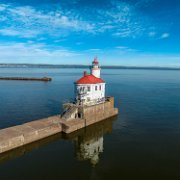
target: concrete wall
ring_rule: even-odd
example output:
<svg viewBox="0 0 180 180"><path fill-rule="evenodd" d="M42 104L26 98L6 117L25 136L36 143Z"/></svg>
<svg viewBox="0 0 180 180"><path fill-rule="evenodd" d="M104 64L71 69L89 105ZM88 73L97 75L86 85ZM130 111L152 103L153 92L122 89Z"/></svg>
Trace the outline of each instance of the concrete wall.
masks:
<svg viewBox="0 0 180 180"><path fill-rule="evenodd" d="M89 106L84 108L83 111L84 116L83 117L85 120L86 127L87 126L94 123L98 122L104 119L106 119L110 117L114 116L118 114L118 109L116 108L114 108L114 98L113 97L109 98L105 103L97 104L99 105Z"/></svg>
<svg viewBox="0 0 180 180"><path fill-rule="evenodd" d="M79 113L80 113L84 116L80 119L73 119L69 121L61 121L62 127L62 131L66 133L70 133L82 128L98 122L116 115L118 114L118 109L116 108L114 108L114 98L112 97L110 97L103 103L91 106L87 106L79 107Z"/></svg>

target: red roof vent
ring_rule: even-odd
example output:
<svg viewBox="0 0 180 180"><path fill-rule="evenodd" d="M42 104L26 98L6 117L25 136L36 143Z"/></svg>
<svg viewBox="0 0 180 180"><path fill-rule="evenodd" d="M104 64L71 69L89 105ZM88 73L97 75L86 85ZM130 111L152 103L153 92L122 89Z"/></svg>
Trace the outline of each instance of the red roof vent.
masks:
<svg viewBox="0 0 180 180"><path fill-rule="evenodd" d="M87 74L87 71L84 71L84 78Z"/></svg>
<svg viewBox="0 0 180 180"><path fill-rule="evenodd" d="M100 78L98 78L92 75L88 75L84 76L75 82L77 84L92 84L105 83L105 81Z"/></svg>

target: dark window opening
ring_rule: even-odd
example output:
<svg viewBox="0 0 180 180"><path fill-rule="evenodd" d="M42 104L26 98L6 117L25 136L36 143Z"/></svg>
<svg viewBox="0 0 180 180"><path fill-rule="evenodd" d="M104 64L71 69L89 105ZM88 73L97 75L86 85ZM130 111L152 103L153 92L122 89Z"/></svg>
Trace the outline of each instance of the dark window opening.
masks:
<svg viewBox="0 0 180 180"><path fill-rule="evenodd" d="M89 85L88 87L88 91L91 91L91 87Z"/></svg>
<svg viewBox="0 0 180 180"><path fill-rule="evenodd" d="M81 113L78 113L78 118L81 118Z"/></svg>

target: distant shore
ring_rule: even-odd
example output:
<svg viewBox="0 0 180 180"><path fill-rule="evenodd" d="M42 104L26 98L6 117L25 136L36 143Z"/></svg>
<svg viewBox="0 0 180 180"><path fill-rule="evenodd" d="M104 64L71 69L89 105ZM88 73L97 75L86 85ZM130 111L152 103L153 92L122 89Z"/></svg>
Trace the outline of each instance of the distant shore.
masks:
<svg viewBox="0 0 180 180"><path fill-rule="evenodd" d="M64 64L60 65L59 63L59 65L47 64L10 64L0 63L0 68L71 68L75 69L80 68L90 68L90 66L86 65L68 65ZM163 67L151 66L147 67L139 66L110 66L106 65L104 66L100 66L104 69L133 69L156 70L180 70L180 66L179 68L173 67Z"/></svg>

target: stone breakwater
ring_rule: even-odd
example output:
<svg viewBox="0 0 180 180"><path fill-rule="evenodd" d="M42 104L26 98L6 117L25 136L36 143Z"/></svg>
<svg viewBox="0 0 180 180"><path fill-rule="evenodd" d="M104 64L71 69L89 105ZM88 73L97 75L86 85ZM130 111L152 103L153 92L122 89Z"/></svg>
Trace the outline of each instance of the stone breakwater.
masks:
<svg viewBox="0 0 180 180"><path fill-rule="evenodd" d="M2 153L30 143L34 142L52 135L62 132L67 133L67 134L95 123L116 115L118 114L118 109L114 107L114 97L110 97L103 103L92 106L85 106L77 107L76 112L77 114L77 112L81 114L81 118L77 117L76 119L71 119L65 118L60 115L58 115L38 120L30 122L20 125L0 130L0 153Z"/></svg>
<svg viewBox="0 0 180 180"><path fill-rule="evenodd" d="M14 80L29 81L52 81L52 78L46 77L41 78L27 77L0 77L0 80Z"/></svg>

